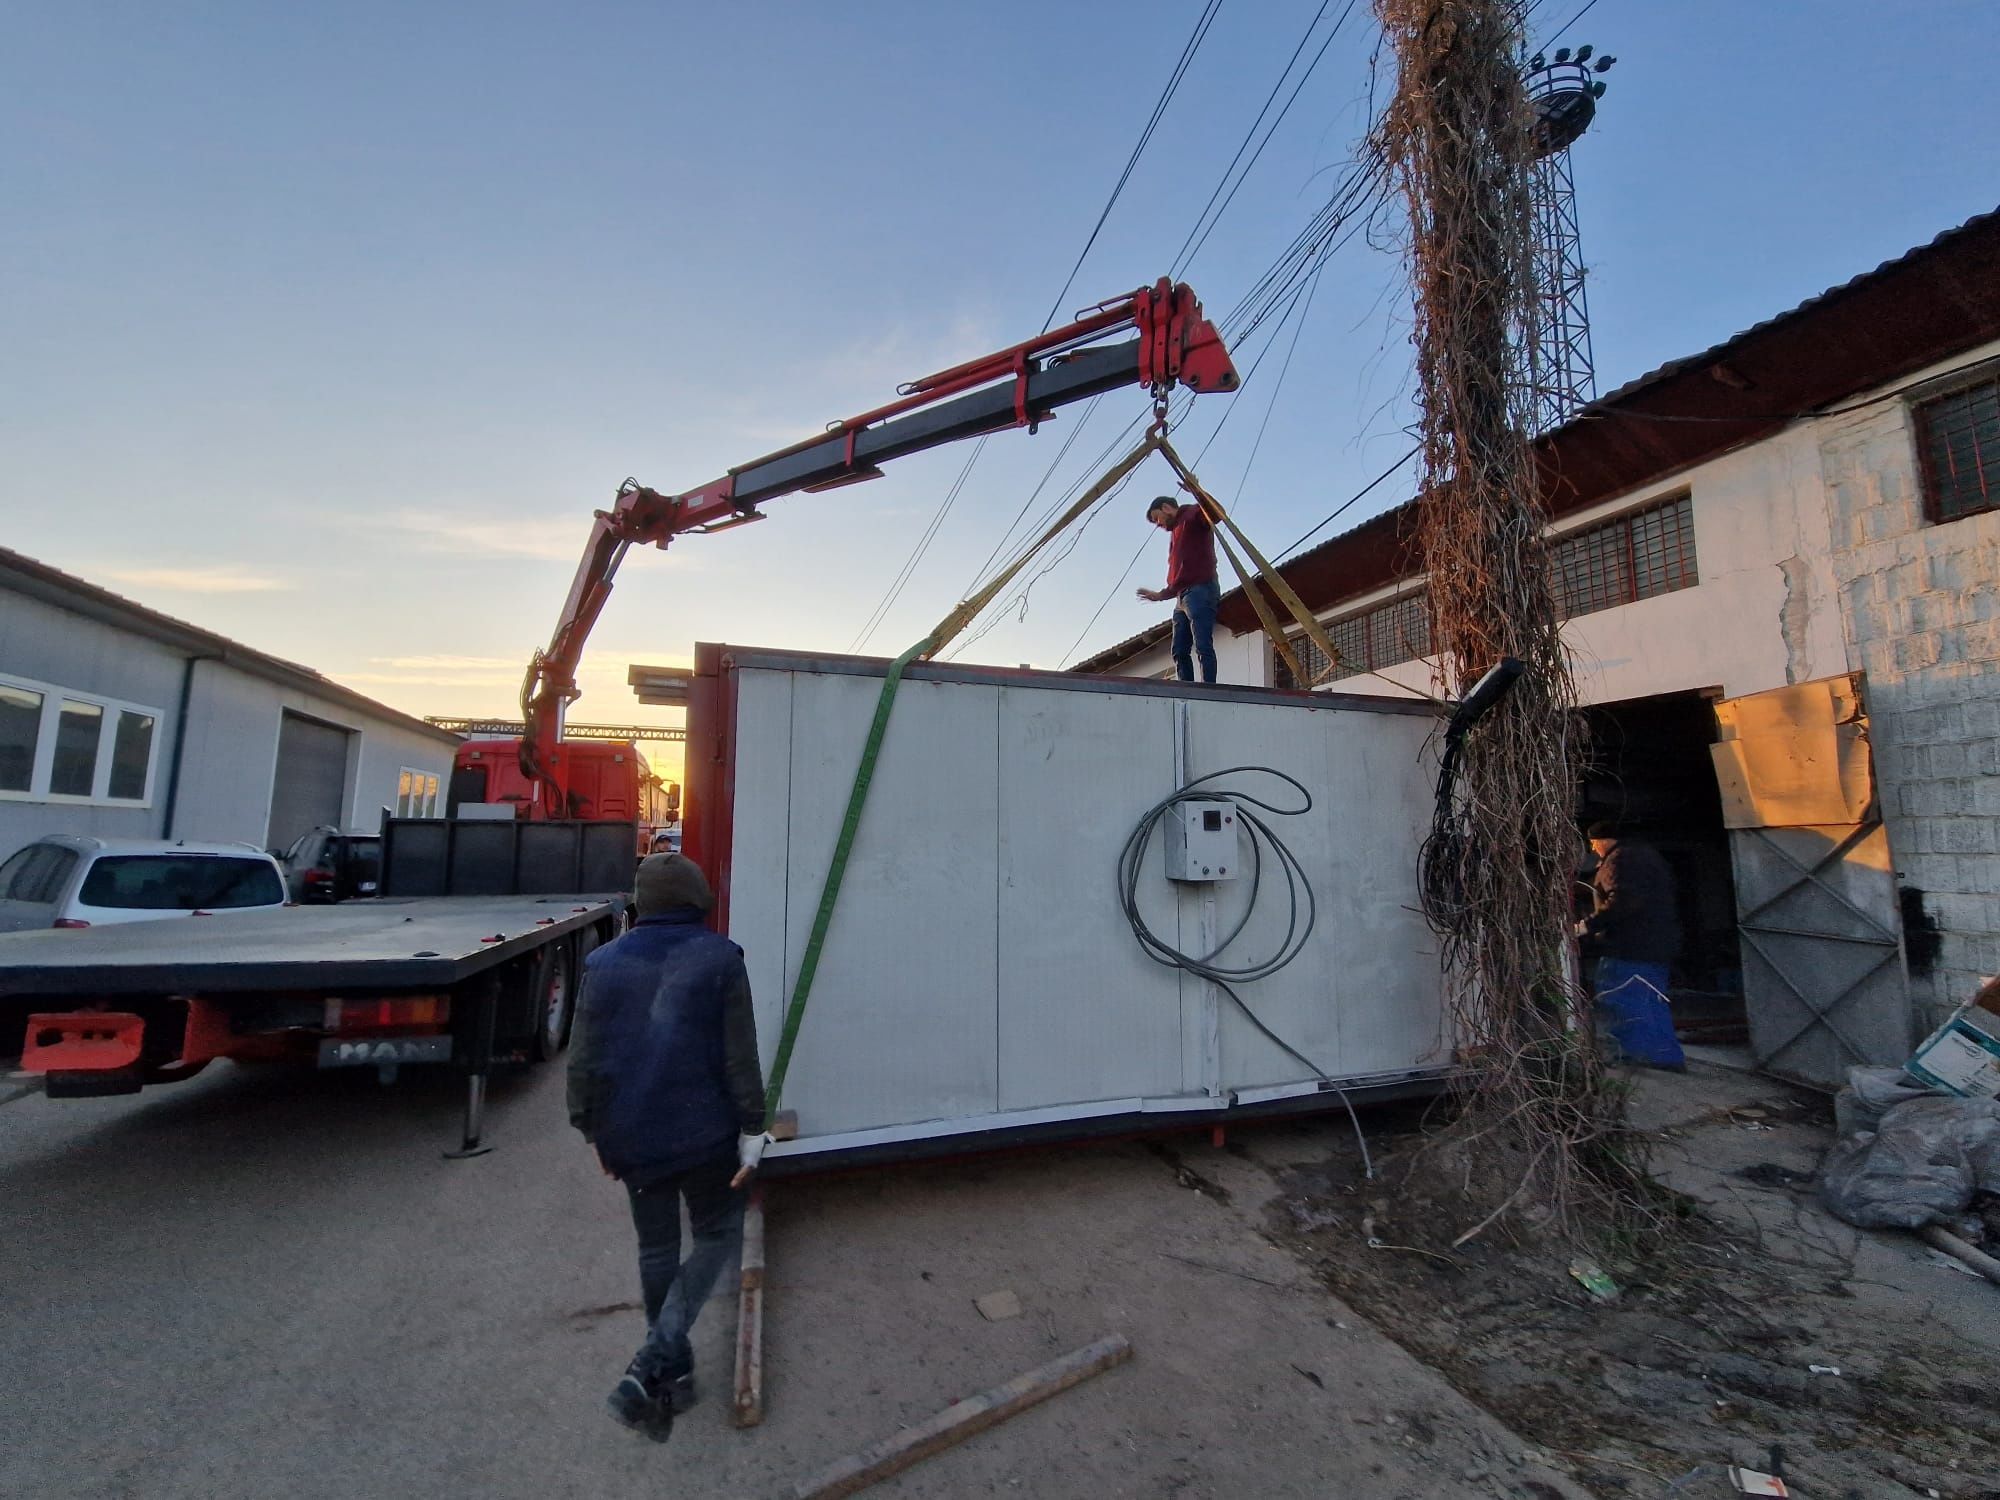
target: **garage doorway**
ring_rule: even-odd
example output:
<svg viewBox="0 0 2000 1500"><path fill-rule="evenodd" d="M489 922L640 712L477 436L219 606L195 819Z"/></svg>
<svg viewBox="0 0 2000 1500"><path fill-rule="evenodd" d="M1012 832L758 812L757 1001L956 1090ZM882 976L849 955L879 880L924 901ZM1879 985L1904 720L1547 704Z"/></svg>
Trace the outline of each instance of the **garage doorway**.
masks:
<svg viewBox="0 0 2000 1500"><path fill-rule="evenodd" d="M1730 847L1710 749L1718 737L1713 703L1719 692L1688 691L1599 705L1583 710L1590 738L1591 760L1581 791L1578 814L1585 825L1603 819L1619 824L1624 835L1657 849L1672 872L1682 933L1682 947L1672 966L1669 993L1677 1033L1685 1043L1742 1046L1748 1039Z"/></svg>
<svg viewBox="0 0 2000 1500"><path fill-rule="evenodd" d="M351 730L286 711L282 715L266 842L267 847L285 851L301 835L321 825L341 826L343 817Z"/></svg>

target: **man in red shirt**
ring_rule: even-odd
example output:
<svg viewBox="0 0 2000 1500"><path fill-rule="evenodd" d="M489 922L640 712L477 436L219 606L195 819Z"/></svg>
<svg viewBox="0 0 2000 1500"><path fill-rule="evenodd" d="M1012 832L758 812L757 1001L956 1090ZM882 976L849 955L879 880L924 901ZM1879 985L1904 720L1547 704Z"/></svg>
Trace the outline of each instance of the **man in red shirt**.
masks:
<svg viewBox="0 0 2000 1500"><path fill-rule="evenodd" d="M1170 533L1168 577L1164 590L1137 589L1138 597L1155 603L1175 599L1171 653L1179 680L1194 681L1194 658L1198 657L1204 683L1214 684L1218 675L1212 637L1220 596L1211 523L1199 504L1180 505L1170 496L1158 496L1147 506L1147 519Z"/></svg>

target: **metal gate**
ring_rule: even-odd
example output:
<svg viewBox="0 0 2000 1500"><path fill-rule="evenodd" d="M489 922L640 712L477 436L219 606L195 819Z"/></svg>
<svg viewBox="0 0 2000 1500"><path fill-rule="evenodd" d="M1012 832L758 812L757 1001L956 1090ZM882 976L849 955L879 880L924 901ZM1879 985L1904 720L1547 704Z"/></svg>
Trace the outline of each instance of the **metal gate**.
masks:
<svg viewBox="0 0 2000 1500"><path fill-rule="evenodd" d="M1750 1045L1756 1065L1772 1074L1824 1088L1838 1087L1850 1065L1904 1062L1913 1041L1893 860L1877 803L1862 684L1858 673L1724 701L1715 707L1721 736L1713 751L1731 845Z"/></svg>
<svg viewBox="0 0 2000 1500"><path fill-rule="evenodd" d="M350 731L285 711L282 715L266 842L268 847L284 850L303 833L319 826L340 826L344 809Z"/></svg>

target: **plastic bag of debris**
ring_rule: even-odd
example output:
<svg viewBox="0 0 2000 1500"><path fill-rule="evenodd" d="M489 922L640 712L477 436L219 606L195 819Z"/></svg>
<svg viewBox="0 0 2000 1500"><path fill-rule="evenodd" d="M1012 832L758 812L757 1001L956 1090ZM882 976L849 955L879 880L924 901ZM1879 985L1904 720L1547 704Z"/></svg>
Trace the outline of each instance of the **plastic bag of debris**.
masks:
<svg viewBox="0 0 2000 1500"><path fill-rule="evenodd" d="M1893 1106L1881 1118L1879 1129L1843 1139L1832 1148L1821 1170L1821 1200L1836 1217L1862 1228L1915 1228L1962 1213L1976 1191L2000 1192L2000 1101L1925 1095Z"/></svg>
<svg viewBox="0 0 2000 1500"><path fill-rule="evenodd" d="M1857 1066L1848 1069L1847 1084L1835 1095L1834 1110L1838 1134L1845 1138L1860 1132L1878 1130L1884 1115L1892 1108L1915 1099L1935 1096L1937 1092L1916 1079L1900 1066Z"/></svg>

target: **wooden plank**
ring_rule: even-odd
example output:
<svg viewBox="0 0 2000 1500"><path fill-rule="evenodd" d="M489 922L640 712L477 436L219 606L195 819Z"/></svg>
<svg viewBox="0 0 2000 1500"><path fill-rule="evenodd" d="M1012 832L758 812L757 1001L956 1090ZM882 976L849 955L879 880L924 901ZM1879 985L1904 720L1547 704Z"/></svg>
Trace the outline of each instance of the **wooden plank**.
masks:
<svg viewBox="0 0 2000 1500"><path fill-rule="evenodd" d="M736 1427L756 1426L763 1420L763 1366L762 1351L764 1315L763 1298L765 1274L765 1224L762 1186L751 1186L744 1217L739 1299L739 1323L736 1354L733 1418Z"/></svg>
<svg viewBox="0 0 2000 1500"><path fill-rule="evenodd" d="M793 1500L832 1500L853 1494L1132 1357L1131 1344L1121 1335L1115 1335L1063 1356L992 1389L954 1404L919 1426L907 1429L832 1465L795 1486Z"/></svg>

